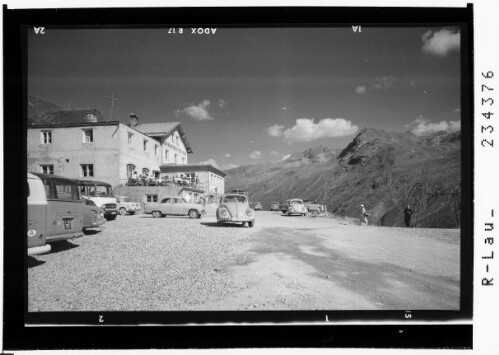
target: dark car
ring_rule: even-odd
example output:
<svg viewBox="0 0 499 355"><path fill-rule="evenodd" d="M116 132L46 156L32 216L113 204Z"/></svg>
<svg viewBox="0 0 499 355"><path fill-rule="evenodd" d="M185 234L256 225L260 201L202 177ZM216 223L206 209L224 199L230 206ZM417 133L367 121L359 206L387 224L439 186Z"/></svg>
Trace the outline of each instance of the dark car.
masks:
<svg viewBox="0 0 499 355"><path fill-rule="evenodd" d="M96 205L92 200L86 199L82 199L84 204L83 213L83 229L91 228L100 226L106 222L106 220L104 216L104 212L102 208L96 206Z"/></svg>

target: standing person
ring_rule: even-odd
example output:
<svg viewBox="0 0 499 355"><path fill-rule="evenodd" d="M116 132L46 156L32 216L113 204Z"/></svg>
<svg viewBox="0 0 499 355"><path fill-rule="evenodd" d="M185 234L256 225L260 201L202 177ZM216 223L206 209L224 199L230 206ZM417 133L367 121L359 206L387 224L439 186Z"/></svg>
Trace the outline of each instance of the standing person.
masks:
<svg viewBox="0 0 499 355"><path fill-rule="evenodd" d="M411 217L413 213L413 210L411 209L409 203L406 208L403 211L404 215L404 219L406 227L411 227Z"/></svg>
<svg viewBox="0 0 499 355"><path fill-rule="evenodd" d="M136 170L134 170L132 177L134 185L138 185L139 179L139 178L138 174Z"/></svg>
<svg viewBox="0 0 499 355"><path fill-rule="evenodd" d="M368 224L368 220L367 218L369 215L366 210L363 204L360 205L361 209L360 224L361 226L363 222L367 226Z"/></svg>

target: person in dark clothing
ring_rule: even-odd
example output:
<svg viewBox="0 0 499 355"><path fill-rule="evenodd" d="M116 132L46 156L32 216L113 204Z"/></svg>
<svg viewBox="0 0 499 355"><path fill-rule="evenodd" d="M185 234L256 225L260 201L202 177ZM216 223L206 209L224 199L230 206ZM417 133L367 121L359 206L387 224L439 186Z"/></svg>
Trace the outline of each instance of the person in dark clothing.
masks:
<svg viewBox="0 0 499 355"><path fill-rule="evenodd" d="M403 212L404 214L404 218L406 227L410 227L411 225L411 217L413 213L412 208L411 210L410 205L407 205Z"/></svg>

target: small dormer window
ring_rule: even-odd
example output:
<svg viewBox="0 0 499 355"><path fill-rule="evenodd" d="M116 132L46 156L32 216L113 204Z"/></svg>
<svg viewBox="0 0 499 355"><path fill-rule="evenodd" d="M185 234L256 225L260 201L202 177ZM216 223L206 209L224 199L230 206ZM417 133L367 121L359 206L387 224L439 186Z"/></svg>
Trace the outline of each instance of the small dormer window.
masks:
<svg viewBox="0 0 499 355"><path fill-rule="evenodd" d="M133 147L134 135L133 133L128 132L128 145L129 147Z"/></svg>
<svg viewBox="0 0 499 355"><path fill-rule="evenodd" d="M86 143L92 143L93 141L93 130L91 129L84 129L83 132L83 142Z"/></svg>

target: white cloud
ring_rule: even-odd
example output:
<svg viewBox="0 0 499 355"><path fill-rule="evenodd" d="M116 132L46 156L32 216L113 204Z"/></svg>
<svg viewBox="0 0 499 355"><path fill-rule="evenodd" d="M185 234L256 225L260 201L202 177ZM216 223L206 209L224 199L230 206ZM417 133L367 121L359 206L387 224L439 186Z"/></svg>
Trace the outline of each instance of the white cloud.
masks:
<svg viewBox="0 0 499 355"><path fill-rule="evenodd" d="M208 100L204 100L199 103L199 104L186 107L182 109L176 110L175 113L176 115L182 114L190 117L198 121L208 120L212 120L214 119L210 114L208 110L208 109L210 105L210 101Z"/></svg>
<svg viewBox="0 0 499 355"><path fill-rule="evenodd" d="M227 170L239 167L239 165L233 164L228 164L226 165L222 165L221 170Z"/></svg>
<svg viewBox="0 0 499 355"><path fill-rule="evenodd" d="M252 152L251 152L249 156L249 158L254 159L260 159L262 154L261 155L261 151L257 150L256 150Z"/></svg>
<svg viewBox="0 0 499 355"><path fill-rule="evenodd" d="M215 160L211 158L210 159L203 161L202 161L197 164L202 165L212 165L217 168L220 169L220 167L216 161L217 160Z"/></svg>
<svg viewBox="0 0 499 355"><path fill-rule="evenodd" d="M282 131L284 127L283 125L277 125L277 124L267 128L267 133L271 136L275 137L279 137L282 135Z"/></svg>
<svg viewBox="0 0 499 355"><path fill-rule="evenodd" d="M355 92L358 94L362 94L366 93L367 89L367 87L365 86L358 86L355 88Z"/></svg>
<svg viewBox="0 0 499 355"><path fill-rule="evenodd" d="M221 99L219 99L218 102L218 107L222 109L225 109L226 108L228 104L225 100Z"/></svg>
<svg viewBox="0 0 499 355"><path fill-rule="evenodd" d="M419 117L409 124L405 125L412 133L418 136L422 136L436 132L440 131L444 131L449 133L453 132L460 131L461 127L461 121L441 121L437 123L434 123L429 120L424 118L423 116L419 116Z"/></svg>
<svg viewBox="0 0 499 355"><path fill-rule="evenodd" d="M223 156L226 158L230 158L231 156L231 154L227 153Z"/></svg>
<svg viewBox="0 0 499 355"><path fill-rule="evenodd" d="M269 155L272 156L276 157L281 156L281 153L280 153L276 151L272 150L273 151L270 151Z"/></svg>
<svg viewBox="0 0 499 355"><path fill-rule="evenodd" d="M276 131L281 133L278 135L272 135L278 137L282 136L287 143L304 142L308 142L322 138L326 138L346 136L356 133L358 129L357 125L352 125L351 121L346 120L342 118L325 118L316 123L314 119L302 118L296 120L296 124L291 128L282 131L283 127L281 126L275 125L267 129L268 133Z"/></svg>
<svg viewBox="0 0 499 355"><path fill-rule="evenodd" d="M197 164L202 165L211 165L218 169L223 170L221 171L228 170L234 168L239 167L238 165L232 164L219 165L216 161L216 160L211 158L205 161L202 161Z"/></svg>
<svg viewBox="0 0 499 355"><path fill-rule="evenodd" d="M289 158L290 156L291 158L291 154L287 154L289 155L286 155L280 160L283 161Z"/></svg>
<svg viewBox="0 0 499 355"><path fill-rule="evenodd" d="M395 80L393 76L381 76L383 77L378 77L376 78L376 82L372 87L372 89L381 90L387 90L393 88L393 85Z"/></svg>
<svg viewBox="0 0 499 355"><path fill-rule="evenodd" d="M438 31L429 30L422 35L423 46L422 48L424 52L438 56L446 56L449 52L454 51L459 51L460 47L460 34L459 30L455 29L442 29Z"/></svg>

